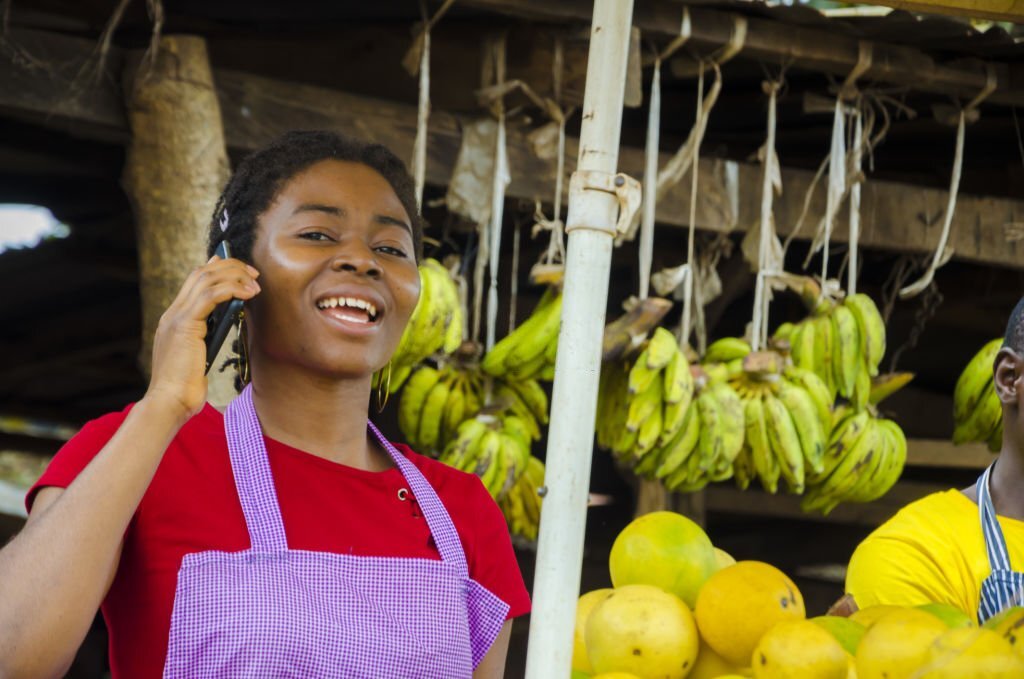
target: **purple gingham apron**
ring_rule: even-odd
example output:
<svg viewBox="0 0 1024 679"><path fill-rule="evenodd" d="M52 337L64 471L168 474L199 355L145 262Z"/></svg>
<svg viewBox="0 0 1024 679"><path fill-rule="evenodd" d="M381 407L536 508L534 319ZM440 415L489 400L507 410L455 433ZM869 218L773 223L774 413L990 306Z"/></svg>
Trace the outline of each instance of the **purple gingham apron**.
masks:
<svg viewBox="0 0 1024 679"><path fill-rule="evenodd" d="M251 539L251 549L240 552L210 551L186 555L179 570L164 678L235 677L360 678L364 679L470 677L502 628L509 606L469 576L465 555L451 519L428 480L369 423L369 428L404 476L425 517L442 559L369 557L289 549L261 429L252 402L250 385L229 406L224 421L234 478Z"/></svg>

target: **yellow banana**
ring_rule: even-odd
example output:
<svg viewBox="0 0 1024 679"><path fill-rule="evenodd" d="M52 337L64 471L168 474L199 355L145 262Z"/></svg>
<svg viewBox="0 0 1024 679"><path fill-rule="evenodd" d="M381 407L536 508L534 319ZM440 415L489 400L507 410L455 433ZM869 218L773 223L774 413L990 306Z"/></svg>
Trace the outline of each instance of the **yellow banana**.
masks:
<svg viewBox="0 0 1024 679"><path fill-rule="evenodd" d="M765 490L773 494L777 492L780 469L777 461L772 453L768 439L767 426L765 418L764 405L761 397L758 396L745 400L745 439L744 446L749 452L749 456L755 472Z"/></svg>
<svg viewBox="0 0 1024 679"><path fill-rule="evenodd" d="M812 371L793 365L786 368L784 372L784 376L798 386L803 388L811 398L824 430L831 429L831 415L833 402L826 383Z"/></svg>
<svg viewBox="0 0 1024 679"><path fill-rule="evenodd" d="M658 402L649 415L642 422L638 430L636 446L634 449L634 455L638 457L642 456L650 451L655 445L659 439L662 432L662 409L659 396Z"/></svg>
<svg viewBox="0 0 1024 679"><path fill-rule="evenodd" d="M870 376L875 377L878 372L878 367L884 355L886 348L886 331L884 322L874 302L867 294L857 293L846 297L843 303L854 314L862 339L861 343Z"/></svg>
<svg viewBox="0 0 1024 679"><path fill-rule="evenodd" d="M639 431L641 427L657 410L660 416L662 406L662 385L660 380L653 380L645 391L632 395L629 400L626 428L632 431ZM660 421L659 423L659 434L660 432Z"/></svg>
<svg viewBox="0 0 1024 679"><path fill-rule="evenodd" d="M554 300L541 311L540 322L531 333L522 335L522 339L515 345L506 357L505 365L508 370L513 370L536 359L538 355L543 361L546 350L551 342L556 342L561 322L562 295L558 294ZM512 333L516 335L523 326Z"/></svg>
<svg viewBox="0 0 1024 679"><path fill-rule="evenodd" d="M804 369L820 375L816 357L817 351L815 337L815 328L813 319L807 319L795 326L790 335L791 355L795 364Z"/></svg>
<svg viewBox="0 0 1024 679"><path fill-rule="evenodd" d="M814 372L819 375L830 389L830 393L835 394L837 389L833 367L834 349L835 341L832 322L830 316L819 316L812 321L813 326L815 346L814 357Z"/></svg>
<svg viewBox="0 0 1024 679"><path fill-rule="evenodd" d="M799 494L803 492L805 484L804 456L797 429L786 406L772 394L766 394L763 400L769 445L779 465L781 477L785 479L791 492Z"/></svg>
<svg viewBox="0 0 1024 679"><path fill-rule="evenodd" d="M693 393L694 383L689 364L682 351L677 349L668 363L663 372L664 399L666 403L673 404L684 402L683 409L688 405Z"/></svg>
<svg viewBox="0 0 1024 679"><path fill-rule="evenodd" d="M530 380L514 381L510 381L509 385L514 392L518 395L521 401L527 405L535 420L542 425L548 423L548 399L545 391L538 381L531 379Z"/></svg>
<svg viewBox="0 0 1024 679"><path fill-rule="evenodd" d="M731 463L739 453L743 445L745 425L744 405L736 392L728 383L712 383L709 388L717 401L719 407L722 442L723 446L721 452L722 457Z"/></svg>
<svg viewBox="0 0 1024 679"><path fill-rule="evenodd" d="M832 353L832 368L834 380L839 393L848 398L853 395L858 374L861 370L862 359L861 332L853 313L849 308L843 305L836 305L830 315L832 323L832 335L834 339Z"/></svg>
<svg viewBox="0 0 1024 679"><path fill-rule="evenodd" d="M401 396L398 412L398 422L400 430L407 440L411 442L417 439L420 414L427 397L432 388L440 378L440 372L431 366L421 366L409 377Z"/></svg>
<svg viewBox="0 0 1024 679"><path fill-rule="evenodd" d="M487 429L487 425L481 420L475 418L463 422L457 430L455 439L448 443L439 460L456 468L462 468L464 462L470 455L473 448L479 441Z"/></svg>
<svg viewBox="0 0 1024 679"><path fill-rule="evenodd" d="M451 385L446 403L444 404L442 417L441 438L445 442L454 437L458 427L466 418L466 399L465 390L469 381L461 374L456 376Z"/></svg>
<svg viewBox="0 0 1024 679"><path fill-rule="evenodd" d="M712 342L707 348L702 362L709 363L727 363L736 359L741 359L751 353L751 347L744 339L735 337L725 337Z"/></svg>
<svg viewBox="0 0 1024 679"><path fill-rule="evenodd" d="M989 383L993 380L994 362L995 358L1003 342L1002 337L986 343L971 359L957 380L954 392L954 419L957 423L965 421L985 397L989 390Z"/></svg>
<svg viewBox="0 0 1024 679"><path fill-rule="evenodd" d="M646 350L646 364L649 369L657 371L666 367L671 359L678 351L678 343L673 333L663 327L659 326L654 330Z"/></svg>
<svg viewBox="0 0 1024 679"><path fill-rule="evenodd" d="M431 389L421 409L417 429L416 443L423 448L424 452L434 451L438 444L445 405L450 391L448 383L440 378Z"/></svg>
<svg viewBox="0 0 1024 679"><path fill-rule="evenodd" d="M650 369L647 358L649 347L642 350L630 369L629 374L628 386L630 394L638 394L647 390L654 381L658 380L661 375L660 369Z"/></svg>
<svg viewBox="0 0 1024 679"><path fill-rule="evenodd" d="M655 472L655 476L660 479L666 478L682 466L693 452L697 444L701 429L700 418L696 408L690 408L685 415L683 423L678 432L664 447L668 452Z"/></svg>
<svg viewBox="0 0 1024 679"><path fill-rule="evenodd" d="M804 457L805 467L808 474L821 473L823 466L823 458L826 442L826 435L813 401L805 390L783 379L775 383L779 400L784 404L789 412L797 431Z"/></svg>

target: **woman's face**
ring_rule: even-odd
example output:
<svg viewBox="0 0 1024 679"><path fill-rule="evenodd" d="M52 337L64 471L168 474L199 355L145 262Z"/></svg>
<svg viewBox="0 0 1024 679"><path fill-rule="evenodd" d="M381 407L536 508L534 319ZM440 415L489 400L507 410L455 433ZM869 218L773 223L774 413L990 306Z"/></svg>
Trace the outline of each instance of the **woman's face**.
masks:
<svg viewBox="0 0 1024 679"><path fill-rule="evenodd" d="M410 218L387 180L373 169L356 162L326 160L315 164L288 181L259 220L253 248L253 264L260 272L261 293L248 303L251 348L254 358L293 363L313 371L340 377L363 377L384 366L396 348L418 298L420 283L415 258Z"/></svg>

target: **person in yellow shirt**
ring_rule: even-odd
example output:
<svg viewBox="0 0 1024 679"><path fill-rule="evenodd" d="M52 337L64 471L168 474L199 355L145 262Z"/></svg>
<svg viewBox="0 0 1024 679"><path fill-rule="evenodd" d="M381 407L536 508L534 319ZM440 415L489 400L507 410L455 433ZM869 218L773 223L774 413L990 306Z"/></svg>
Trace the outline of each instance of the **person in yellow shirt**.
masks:
<svg viewBox="0 0 1024 679"><path fill-rule="evenodd" d="M884 604L909 606L932 602L950 603L982 623L1006 607L1024 604L1024 572L1014 569L1024 569L1024 418L1024 299L1020 300L1010 317L1003 345L995 359L993 369L994 386L1002 405L1003 443L997 459L970 488L934 493L905 507L865 539L855 551L848 566L845 601L840 610Z"/></svg>

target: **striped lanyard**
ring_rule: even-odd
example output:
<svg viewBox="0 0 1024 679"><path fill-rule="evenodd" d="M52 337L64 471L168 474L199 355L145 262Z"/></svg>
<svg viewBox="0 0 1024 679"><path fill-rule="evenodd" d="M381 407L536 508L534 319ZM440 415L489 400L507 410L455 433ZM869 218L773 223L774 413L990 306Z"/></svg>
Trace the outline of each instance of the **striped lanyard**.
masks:
<svg viewBox="0 0 1024 679"><path fill-rule="evenodd" d="M1021 604L1024 599L1024 573L1013 571L1010 564L1009 553L991 498L989 483L990 475L996 463L992 463L978 479L977 490L980 520L991 572L982 583L978 613L979 625L1006 608Z"/></svg>

